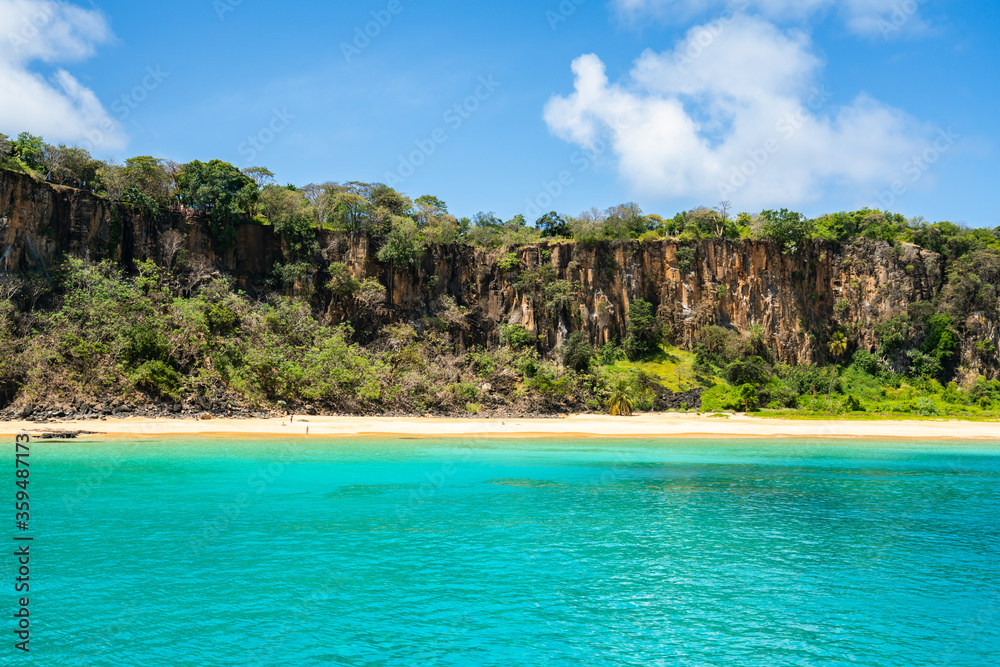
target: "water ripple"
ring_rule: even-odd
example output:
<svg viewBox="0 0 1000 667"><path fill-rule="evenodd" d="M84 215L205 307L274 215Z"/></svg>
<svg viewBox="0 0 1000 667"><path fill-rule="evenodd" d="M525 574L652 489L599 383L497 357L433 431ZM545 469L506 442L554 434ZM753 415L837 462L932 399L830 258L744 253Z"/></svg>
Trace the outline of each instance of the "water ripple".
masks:
<svg viewBox="0 0 1000 667"><path fill-rule="evenodd" d="M1000 601L1000 449L865 444L754 443L751 449L724 442L491 442L459 454L454 443L312 441L292 460L275 443L213 441L92 443L41 450L34 498L39 524L32 607L36 646L30 661L48 665L733 665L996 666ZM81 461L98 464L115 461L114 471L79 499Z"/></svg>

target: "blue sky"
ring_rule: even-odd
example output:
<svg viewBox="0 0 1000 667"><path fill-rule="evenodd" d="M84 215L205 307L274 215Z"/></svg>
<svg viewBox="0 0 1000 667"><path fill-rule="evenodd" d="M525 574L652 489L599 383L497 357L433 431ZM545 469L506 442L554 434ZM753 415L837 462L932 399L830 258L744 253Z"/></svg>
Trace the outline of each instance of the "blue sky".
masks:
<svg viewBox="0 0 1000 667"><path fill-rule="evenodd" d="M0 0L0 132L32 131L48 140L85 145L101 158L148 154L181 162L219 158L241 166L268 165L282 182L384 181L413 197L431 193L445 200L456 216L490 209L505 218L554 210L570 214L631 201L662 215L729 199L736 210L788 207L812 214L872 205L911 215L983 226L999 225L990 194L998 183L996 110L1000 95L1000 9L996 3L919 0L579 0L491 3L407 0L276 3L229 0L181 0L163 3Z"/></svg>

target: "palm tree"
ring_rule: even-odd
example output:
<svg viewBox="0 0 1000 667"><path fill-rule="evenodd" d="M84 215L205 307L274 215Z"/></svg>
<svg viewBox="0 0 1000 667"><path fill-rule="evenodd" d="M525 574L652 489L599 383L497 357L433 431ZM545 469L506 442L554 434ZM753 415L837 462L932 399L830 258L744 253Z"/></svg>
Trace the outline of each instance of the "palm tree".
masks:
<svg viewBox="0 0 1000 667"><path fill-rule="evenodd" d="M611 395L606 404L609 409L609 414L615 416L631 416L634 411L634 402L630 396L631 388L627 380L621 379L616 382Z"/></svg>
<svg viewBox="0 0 1000 667"><path fill-rule="evenodd" d="M829 350L834 356L839 357L847 350L847 340L843 333L838 332L834 334L832 341L829 344Z"/></svg>
<svg viewBox="0 0 1000 667"><path fill-rule="evenodd" d="M830 353L835 357L839 358L846 352L847 346L847 342L846 338L842 332L836 332L829 344ZM831 398L833 382L836 376L835 372L831 374L831 379L828 394L828 404Z"/></svg>

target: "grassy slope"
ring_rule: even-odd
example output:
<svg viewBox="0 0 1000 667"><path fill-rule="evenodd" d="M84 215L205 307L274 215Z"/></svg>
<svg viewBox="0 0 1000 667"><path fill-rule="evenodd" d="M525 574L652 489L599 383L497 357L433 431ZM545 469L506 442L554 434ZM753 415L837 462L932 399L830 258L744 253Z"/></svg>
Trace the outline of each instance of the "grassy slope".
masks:
<svg viewBox="0 0 1000 667"><path fill-rule="evenodd" d="M835 394L829 404L824 396L818 397L816 410L802 409L763 410L753 413L756 417L774 419L886 421L911 420L929 421L954 420L985 422L1000 421L1000 417L994 411L967 404L955 397L948 396L946 388L935 382L923 383L928 386L914 386L905 382L898 388L881 385L876 379L849 372L843 376L845 393L858 395L866 412L854 412L834 411L825 406L841 406L844 396ZM693 368L696 356L692 353L673 346L661 346L662 353L654 359L639 361L620 360L606 368L613 373L632 374L642 372L658 380L661 385L675 393L710 388L713 384L726 385L726 381L717 376L710 378L698 377ZM920 414L912 408L916 398L926 398L934 403L940 414L934 415ZM808 397L801 397L804 403Z"/></svg>
<svg viewBox="0 0 1000 667"><path fill-rule="evenodd" d="M673 346L661 346L662 353L657 358L643 361L635 362L627 360L620 360L607 368L613 371L632 373L640 371L654 378L658 379L660 384L674 393L680 393L711 386L711 383L706 384L699 379L693 368L695 358L694 354ZM714 382L723 382L719 378L714 378Z"/></svg>

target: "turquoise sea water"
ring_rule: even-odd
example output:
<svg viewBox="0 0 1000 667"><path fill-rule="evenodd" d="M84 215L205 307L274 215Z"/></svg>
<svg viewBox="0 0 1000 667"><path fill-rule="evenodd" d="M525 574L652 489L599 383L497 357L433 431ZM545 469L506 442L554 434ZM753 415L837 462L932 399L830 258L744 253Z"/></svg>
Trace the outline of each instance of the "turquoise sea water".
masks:
<svg viewBox="0 0 1000 667"><path fill-rule="evenodd" d="M969 666L1000 665L1000 445L773 441L525 440L200 440L34 442L31 455L32 549L32 654L27 660L13 651L13 558L6 558L3 664L76 665L762 665Z"/></svg>

